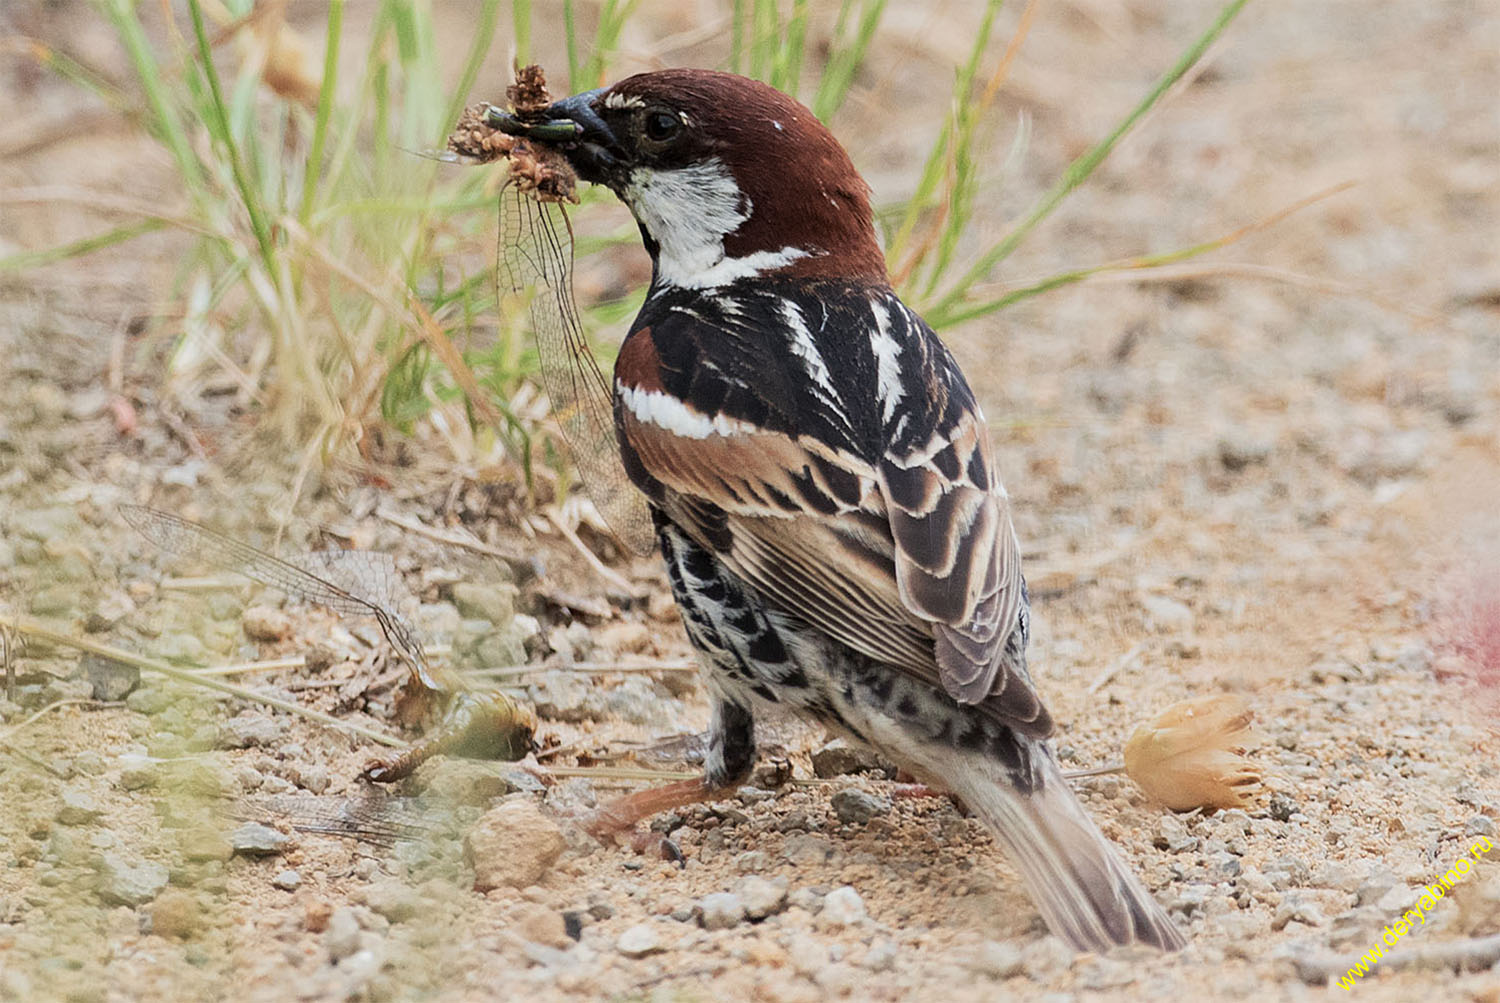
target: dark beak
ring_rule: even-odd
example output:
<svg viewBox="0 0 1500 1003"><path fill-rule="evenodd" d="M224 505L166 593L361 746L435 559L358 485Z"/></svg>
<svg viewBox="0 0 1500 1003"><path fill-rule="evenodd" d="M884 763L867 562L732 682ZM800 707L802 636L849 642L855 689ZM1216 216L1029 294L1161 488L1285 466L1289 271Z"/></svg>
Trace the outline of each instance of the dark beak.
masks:
<svg viewBox="0 0 1500 1003"><path fill-rule="evenodd" d="M518 116L492 106L486 115L488 124L507 134L525 138L553 148L564 154L583 180L596 183L606 183L621 170L624 159L623 150L609 126L594 110L594 101L602 93L602 89L582 93L560 100L534 115Z"/></svg>

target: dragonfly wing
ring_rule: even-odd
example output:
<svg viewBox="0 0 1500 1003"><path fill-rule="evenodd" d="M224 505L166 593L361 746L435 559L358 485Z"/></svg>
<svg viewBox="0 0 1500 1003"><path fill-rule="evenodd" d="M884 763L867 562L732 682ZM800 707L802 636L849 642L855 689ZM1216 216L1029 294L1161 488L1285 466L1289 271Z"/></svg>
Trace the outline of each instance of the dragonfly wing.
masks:
<svg viewBox="0 0 1500 1003"><path fill-rule="evenodd" d="M501 298L530 296L527 310L540 357L542 378L554 416L562 432L585 490L615 535L635 553L646 554L653 550L653 535L646 505L629 481L620 460L613 419L611 383L588 346L579 318L572 288L573 237L562 205L538 200L509 183L502 192L497 276Z"/></svg>

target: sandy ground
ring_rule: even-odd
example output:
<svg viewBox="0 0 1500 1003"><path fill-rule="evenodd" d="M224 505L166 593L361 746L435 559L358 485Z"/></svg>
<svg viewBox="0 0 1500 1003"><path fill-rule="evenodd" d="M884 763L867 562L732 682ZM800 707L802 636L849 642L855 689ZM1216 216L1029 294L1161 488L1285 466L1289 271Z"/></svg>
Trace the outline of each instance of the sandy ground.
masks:
<svg viewBox="0 0 1500 1003"><path fill-rule="evenodd" d="M1038 607L1033 662L1070 768L1111 763L1136 724L1189 695L1238 692L1257 715L1264 789L1248 810L1174 816L1119 776L1078 781L1086 802L1192 940L1181 954L1073 955L1048 935L987 835L946 801L895 799L885 773L813 768L822 735L774 721L754 788L670 819L684 866L599 847L567 831L566 811L632 786L606 772L542 784L508 765L437 761L375 809L355 774L374 746L327 727L152 678L105 707L76 652L35 641L25 650L0 762L0 999L563 999L1313 999L1343 995L1337 977L1458 861L1497 836L1496 689L1500 678L1500 115L1500 16L1485 4L1252 4L1194 84L1157 110L998 276L1004 283L1216 237L1344 181L1356 186L1165 278L1100 281L1036 299L949 335L990 416ZM159 398L146 352L128 354L123 384L140 406L141 429L121 437L109 413L111 347L170 303L161 276L175 245L159 235L118 253L0 278L0 607L156 656L214 663L323 650L322 669L279 669L243 681L344 718L391 731L393 672L370 624L308 612L253 588L161 588L162 576L213 573L157 553L115 514L122 500L164 498L248 541L275 547L264 511L286 492L289 471L195 460L186 442L234 438L211 405L182 414ZM623 567L649 599L605 608L611 591L556 537L525 543L543 560L507 562L431 542L373 516L374 491L312 493L284 546L351 543L390 551L423 604L423 622L478 662L682 659L687 649L650 560ZM982 235L992 238L1123 112L1213 15L1211 4L1044 3L995 114L995 170L1023 114L1032 133L1022 158L987 191ZM850 105L834 124L884 200L908 191L976 15L959 4L894 9ZM666 670L529 677L547 765L690 769L693 741L661 742L704 727L706 707L691 674ZM25 115L0 129L0 187L56 183L147 192L165 183L165 163L119 119L95 119L89 143L60 130L74 92L11 61L0 80ZM1349 992L1365 1000L1498 999L1495 965L1500 872L1482 859L1399 945L1422 964L1386 960ZM110 36L83 7L23 5L0 18L118 69ZM68 209L0 206L0 250L43 247L93 231L98 221ZM515 543L513 508L460 483L456 512L494 543ZM688 5L633 27L622 72L646 65L656 40L701 23ZM360 837L309 832L295 824L351 805L369 810ZM442 493L398 492L404 513L436 523ZM713 63L714 42L663 57Z"/></svg>

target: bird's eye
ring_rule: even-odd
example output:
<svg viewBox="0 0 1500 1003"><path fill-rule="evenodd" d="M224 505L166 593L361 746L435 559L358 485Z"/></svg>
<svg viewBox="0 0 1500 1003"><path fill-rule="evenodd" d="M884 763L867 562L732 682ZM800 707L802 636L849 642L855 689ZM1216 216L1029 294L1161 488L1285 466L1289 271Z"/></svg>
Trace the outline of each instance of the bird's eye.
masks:
<svg viewBox="0 0 1500 1003"><path fill-rule="evenodd" d="M677 116L665 111L656 111L648 114L645 119L644 128L645 136L654 143L666 143L676 138L681 129L681 122Z"/></svg>

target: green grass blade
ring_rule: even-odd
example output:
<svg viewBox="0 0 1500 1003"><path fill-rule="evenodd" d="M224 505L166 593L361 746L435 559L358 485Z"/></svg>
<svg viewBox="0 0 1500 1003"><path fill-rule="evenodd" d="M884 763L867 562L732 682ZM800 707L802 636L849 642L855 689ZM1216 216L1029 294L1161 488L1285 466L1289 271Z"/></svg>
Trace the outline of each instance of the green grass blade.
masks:
<svg viewBox="0 0 1500 1003"><path fill-rule="evenodd" d="M529 0L512 0L512 26L516 57L519 65L528 65L531 61L532 6ZM571 2L565 14L569 19L572 15Z"/></svg>
<svg viewBox="0 0 1500 1003"><path fill-rule="evenodd" d="M1249 0L1232 0L1221 11L1209 29L1193 43L1132 110L1105 138L1072 162L1059 180L1020 223L986 252L950 288L939 300L932 312L945 317L956 316L971 287L984 278L1021 243L1032 230L1052 213L1068 194L1084 182L1147 111L1154 107L1169 88L1185 75L1229 25Z"/></svg>
<svg viewBox="0 0 1500 1003"><path fill-rule="evenodd" d="M886 8L886 0L864 0L854 39L847 46L841 43L847 16L852 0L846 0L839 13L835 34L835 48L823 70L811 107L820 120L827 121L841 108L859 68L863 63Z"/></svg>
<svg viewBox="0 0 1500 1003"><path fill-rule="evenodd" d="M273 243L260 202L259 194L251 184L233 136L209 42L200 3L196 0L190 0L188 5L192 20L199 56L202 61L201 71L208 86L211 100L204 110L209 113L206 124L224 146L236 187L245 205L256 241L269 275L273 276L277 273Z"/></svg>
<svg viewBox="0 0 1500 1003"><path fill-rule="evenodd" d="M84 238L59 246L38 251L21 252L0 258L0 271L17 271L79 257L129 240L141 235L161 229L168 225L166 220L152 218L125 224L95 236Z"/></svg>
<svg viewBox="0 0 1500 1003"><path fill-rule="evenodd" d="M194 197L201 198L205 195L205 181L201 165L193 151L182 121L168 96L164 85L166 76L151 50L142 26L135 13L133 0L107 0L107 11L125 48L145 94L153 129L167 146L186 186Z"/></svg>
<svg viewBox="0 0 1500 1003"><path fill-rule="evenodd" d="M565 42L568 66L568 83L569 93L576 93L583 89L580 85L580 69L576 15L574 7L574 0L564 0L563 9Z"/></svg>
<svg viewBox="0 0 1500 1003"><path fill-rule="evenodd" d="M489 52L499 14L499 0L484 0L473 28L474 34L459 77L444 112L443 126L445 130L457 121L468 100L482 65Z"/></svg>
<svg viewBox="0 0 1500 1003"><path fill-rule="evenodd" d="M330 0L325 43L322 78L315 115L313 134L304 168L302 197L298 217L305 227L311 217L315 196L321 189L324 165L323 160L338 78L338 58L342 37L344 0Z"/></svg>

